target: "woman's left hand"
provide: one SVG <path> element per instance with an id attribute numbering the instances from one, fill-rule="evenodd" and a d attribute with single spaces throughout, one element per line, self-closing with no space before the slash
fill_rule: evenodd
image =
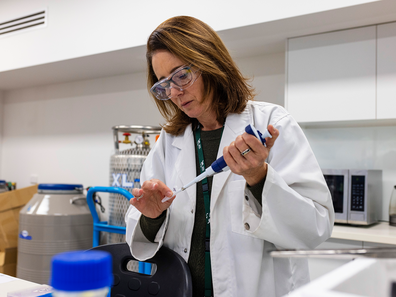
<path id="1" fill-rule="evenodd" d="M 279 135 L 279 131 L 270 124 L 267 129 L 272 136 L 272 138 L 266 138 L 266 146 L 262 145 L 261 141 L 254 136 L 247 133 L 246 132 L 239 136 L 228 146 L 223 149 L 223 156 L 225 161 L 233 173 L 243 176 L 249 185 L 253 186 L 263 180 L 267 174 L 267 165 L 265 162 L 269 154 L 269 152 Z M 241 153 L 250 148 L 250 151 L 243 155 Z"/>

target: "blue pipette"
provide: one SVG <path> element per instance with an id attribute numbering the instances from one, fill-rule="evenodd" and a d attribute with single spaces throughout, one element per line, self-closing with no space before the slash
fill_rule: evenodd
<path id="1" fill-rule="evenodd" d="M 190 182 L 183 186 L 172 195 L 172 197 L 165 197 L 162 202 L 169 200 L 179 193 L 183 191 L 192 185 L 199 182 L 205 178 L 216 174 L 222 172 L 229 170 L 229 168 L 226 163 L 223 156 L 214 161 L 211 166 L 207 167 L 205 171 L 199 175 Z M 264 135 L 253 126 L 249 124 L 249 125 L 245 127 L 245 132 L 254 136 L 259 139 L 264 146 L 266 141 L 265 139 L 266 137 L 273 138 L 266 128 Z"/>

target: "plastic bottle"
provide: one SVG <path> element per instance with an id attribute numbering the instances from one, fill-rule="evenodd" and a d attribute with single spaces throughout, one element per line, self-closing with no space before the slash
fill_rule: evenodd
<path id="1" fill-rule="evenodd" d="M 392 226 L 396 226 L 396 185 L 395 185 L 392 191 L 391 198 L 390 197 L 389 214 L 389 224 Z"/>
<path id="2" fill-rule="evenodd" d="M 103 297 L 110 296 L 110 287 L 113 281 L 112 268 L 112 259 L 109 253 L 102 251 L 73 251 L 71 252 L 66 252 L 55 255 L 52 259 L 51 285 L 53 288 L 52 296 L 57 297 L 80 297 L 84 296 L 97 297 Z"/>

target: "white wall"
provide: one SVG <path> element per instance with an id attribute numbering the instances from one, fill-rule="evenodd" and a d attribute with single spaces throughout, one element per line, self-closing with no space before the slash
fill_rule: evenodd
<path id="1" fill-rule="evenodd" d="M 255 86 L 257 95 L 256 100 L 270 102 L 284 106 L 284 97 L 285 75 L 285 52 L 280 53 L 276 53 L 262 56 L 242 58 L 236 59 L 237 64 L 244 75 L 253 78 L 253 85 Z"/>
<path id="2" fill-rule="evenodd" d="M 3 112 L 4 124 L 1 165 L 2 173 L 7 180 L 17 181 L 18 188 L 30 185 L 30 175 L 38 175 L 38 183 L 82 183 L 86 186 L 107 186 L 109 182 L 109 159 L 113 149 L 112 127 L 116 125 L 159 125 L 162 119 L 154 104 L 148 96 L 145 86 L 145 73 L 138 73 L 133 75 L 129 75 L 54 85 L 4 92 L 4 108 Z"/>
<path id="3" fill-rule="evenodd" d="M 4 71 L 53 62 L 144 45 L 150 33 L 163 21 L 173 16 L 180 15 L 190 15 L 201 19 L 217 30 L 223 30 L 293 17 L 371 2 L 376 0 L 335 0 L 329 1 L 295 0 L 271 0 L 265 1 L 259 0 L 237 1 L 222 0 L 218 1 L 206 0 L 180 5 L 180 1 L 140 1 L 120 0 L 116 1 L 104 0 L 100 1 L 88 0 L 1 0 L 0 5 L 0 23 L 26 15 L 44 8 L 48 8 L 48 25 L 44 28 L 8 36 L 0 37 L 0 71 Z"/>
<path id="4" fill-rule="evenodd" d="M 303 129 L 317 158 L 321 168 L 338 169 L 379 169 L 383 171 L 383 205 L 382 220 L 388 221 L 388 210 L 391 191 L 396 183 L 396 126 L 380 126 L 376 127 L 359 127 L 337 128 L 316 128 Z"/>

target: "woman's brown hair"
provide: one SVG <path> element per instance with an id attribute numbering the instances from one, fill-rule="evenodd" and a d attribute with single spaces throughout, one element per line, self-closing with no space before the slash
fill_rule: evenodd
<path id="1" fill-rule="evenodd" d="M 157 27 L 149 37 L 147 44 L 147 50 L 146 55 L 148 67 L 148 89 L 150 89 L 158 80 L 153 70 L 152 63 L 152 58 L 156 51 L 161 50 L 167 50 L 187 64 L 191 64 L 199 69 L 204 83 L 204 101 L 213 91 L 213 100 L 212 105 L 216 112 L 218 122 L 223 123 L 226 117 L 230 113 L 241 113 L 244 109 L 248 100 L 253 100 L 254 96 L 254 89 L 248 84 L 247 79 L 243 76 L 234 62 L 222 41 L 215 31 L 205 23 L 195 18 L 186 16 L 181 16 L 168 19 Z M 194 129 L 197 124 L 197 120 L 189 117 L 182 111 L 170 100 L 163 101 L 157 99 L 153 96 L 160 112 L 168 123 L 163 127 L 165 131 L 173 135 L 179 135 L 185 130 L 186 126 L 192 123 Z"/>

